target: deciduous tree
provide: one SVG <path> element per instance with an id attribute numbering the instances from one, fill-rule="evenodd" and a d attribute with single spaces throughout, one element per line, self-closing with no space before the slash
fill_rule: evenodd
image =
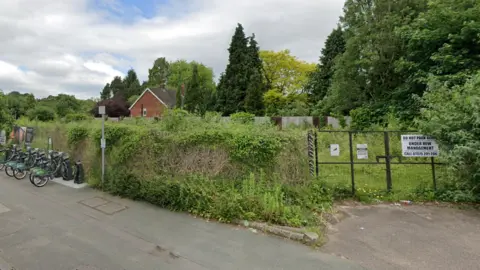
<path id="1" fill-rule="evenodd" d="M 263 62 L 263 72 L 265 79 L 267 89 L 276 91 L 286 95 L 289 93 L 299 92 L 303 90 L 305 85 L 308 81 L 309 74 L 315 70 L 315 64 L 303 61 L 292 55 L 291 55 L 289 50 L 283 50 L 278 52 L 272 51 L 260 51 L 260 57 Z"/>

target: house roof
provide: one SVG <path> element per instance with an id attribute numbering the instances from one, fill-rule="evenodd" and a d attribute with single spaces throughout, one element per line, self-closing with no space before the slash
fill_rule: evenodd
<path id="1" fill-rule="evenodd" d="M 141 98 L 142 98 L 144 94 L 148 91 L 159 101 L 166 106 L 170 108 L 173 108 L 176 104 L 176 91 L 159 87 L 160 88 L 146 88 L 144 91 L 130 107 L 130 111 Z"/>
<path id="2" fill-rule="evenodd" d="M 150 89 L 155 95 L 157 97 L 166 105 L 169 107 L 174 107 L 176 104 L 176 90 L 172 90 L 163 88 L 153 88 L 151 89 Z"/>

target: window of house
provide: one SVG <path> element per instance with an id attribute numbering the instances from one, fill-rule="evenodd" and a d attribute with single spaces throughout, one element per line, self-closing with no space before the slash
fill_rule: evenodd
<path id="1" fill-rule="evenodd" d="M 143 116 L 146 117 L 147 115 L 147 109 L 145 108 L 143 108 Z"/>

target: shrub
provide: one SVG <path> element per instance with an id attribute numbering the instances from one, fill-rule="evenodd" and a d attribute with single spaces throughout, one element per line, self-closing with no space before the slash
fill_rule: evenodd
<path id="1" fill-rule="evenodd" d="M 174 110 L 168 112 L 158 124 L 152 121 L 132 122 L 107 122 L 105 126 L 106 152 L 106 176 L 102 187 L 109 192 L 134 199 L 144 200 L 176 211 L 187 211 L 200 216 L 227 221 L 238 219 L 253 219 L 291 226 L 300 226 L 317 222 L 316 216 L 313 212 L 322 209 L 331 196 L 324 194 L 309 184 L 297 189 L 295 185 L 306 182 L 308 175 L 303 148 L 304 144 L 303 136 L 295 132 L 278 132 L 275 127 L 244 124 L 234 122 L 206 121 L 199 117 L 193 117 L 181 111 Z M 46 123 L 39 127 L 42 137 L 48 128 L 65 132 L 70 150 L 74 152 L 74 156 L 82 159 L 89 183 L 95 186 L 99 186 L 101 175 L 99 164 L 101 153 L 100 148 L 101 126 L 98 122 L 77 122 L 58 126 L 53 123 Z M 308 192 L 309 193 L 298 200 L 292 200 L 292 194 Z"/>
<path id="2" fill-rule="evenodd" d="M 373 125 L 383 124 L 384 111 L 379 109 L 375 109 L 368 106 L 368 104 L 350 111 L 351 121 L 351 130 L 364 130 L 369 128 Z"/>
<path id="3" fill-rule="evenodd" d="M 454 176 L 454 180 L 459 188 L 465 190 L 469 190 L 475 194 L 480 194 L 480 152 L 477 150 L 480 149 L 480 96 L 479 92 L 480 86 L 480 72 L 463 85 L 449 87 L 434 78 L 429 83 L 429 90 L 423 95 L 423 104 L 424 108 L 421 112 L 421 117 L 416 121 L 422 131 L 435 137 L 446 155 L 449 166 Z"/>
<path id="4" fill-rule="evenodd" d="M 230 116 L 231 121 L 236 123 L 247 124 L 254 123 L 255 115 L 250 113 L 243 112 L 240 112 L 232 114 Z"/>
<path id="5" fill-rule="evenodd" d="M 70 123 L 68 122 L 84 121 L 88 119 L 89 117 L 87 115 L 79 113 L 70 113 L 65 116 L 65 122 Z"/>
<path id="6" fill-rule="evenodd" d="M 109 99 L 103 100 L 97 103 L 90 113 L 96 117 L 100 117 L 98 110 L 99 106 L 105 106 L 106 111 L 106 115 L 109 117 L 120 117 L 129 116 L 130 114 L 129 106 L 128 105 L 121 95 L 119 95 Z"/>
<path id="7" fill-rule="evenodd" d="M 36 120 L 44 122 L 51 121 L 55 120 L 55 114 L 54 110 L 48 107 L 42 106 L 38 106 L 32 109 L 31 109 L 26 113 L 27 115 L 30 120 Z"/>

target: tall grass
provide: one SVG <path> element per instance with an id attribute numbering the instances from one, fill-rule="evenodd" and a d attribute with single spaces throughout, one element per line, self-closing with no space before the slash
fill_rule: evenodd
<path id="1" fill-rule="evenodd" d="M 375 198 L 396 200 L 400 198 L 412 198 L 417 190 L 433 190 L 433 183 L 432 168 L 430 164 L 391 164 L 392 186 L 392 190 L 393 194 L 386 195 L 387 186 L 386 177 L 386 165 L 381 163 L 385 163 L 385 145 L 383 133 L 353 133 L 352 146 L 354 162 L 372 162 L 376 163 L 378 158 L 379 164 L 354 164 L 354 179 L 357 195 L 360 196 L 371 194 Z M 348 132 L 318 132 L 318 156 L 319 162 L 350 162 L 350 148 Z M 321 164 L 319 167 L 319 177 L 330 184 L 343 187 L 347 190 L 351 188 L 351 171 L 350 164 Z M 394 156 L 391 162 L 431 162 L 430 158 L 412 158 L 402 157 L 401 148 L 401 141 L 400 139 L 401 133 L 391 133 L 389 135 L 390 155 Z M 435 169 L 436 174 L 437 188 L 441 189 L 448 181 L 446 166 L 436 164 Z M 368 148 L 368 159 L 357 159 L 357 144 L 367 144 Z M 338 144 L 340 147 L 340 156 L 334 157 L 330 155 L 330 144 Z M 435 162 L 442 162 L 443 159 L 440 152 L 440 157 L 435 158 Z"/>

